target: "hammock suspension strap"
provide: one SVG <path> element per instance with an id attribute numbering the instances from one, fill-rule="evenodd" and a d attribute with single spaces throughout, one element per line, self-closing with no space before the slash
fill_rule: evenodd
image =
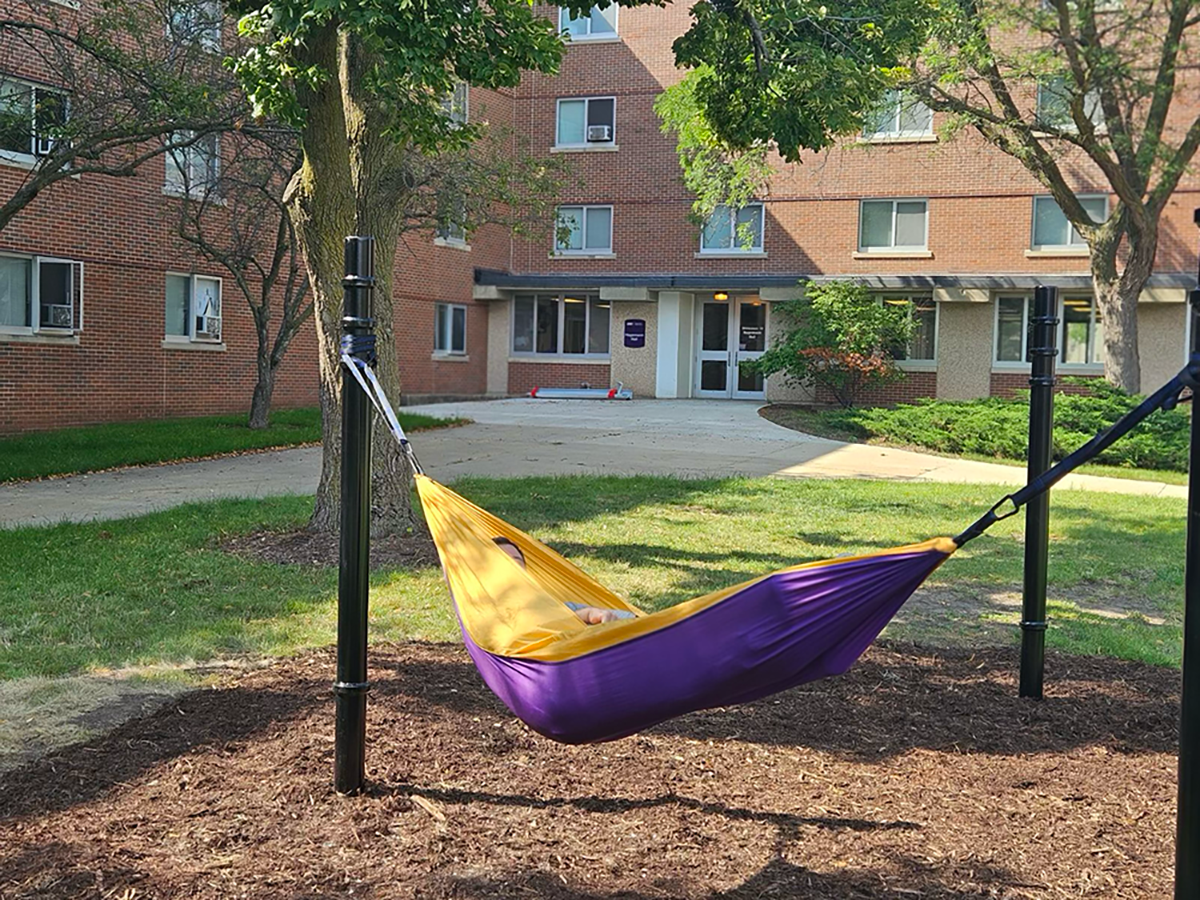
<path id="1" fill-rule="evenodd" d="M 1002 498 L 980 518 L 953 540 L 960 548 L 968 541 L 977 537 L 997 522 L 1016 514 L 1023 505 L 1051 488 L 1070 472 L 1094 458 L 1156 411 L 1169 410 L 1190 398 L 1180 397 L 1184 390 L 1191 389 L 1193 397 L 1200 383 L 1200 355 L 1193 355 L 1186 366 L 1173 378 L 1132 410 L 1042 474 L 1031 480 L 1022 488 Z"/>
<path id="2" fill-rule="evenodd" d="M 377 360 L 375 349 L 376 339 L 374 334 L 362 335 L 344 335 L 341 342 L 341 361 L 370 400 L 377 412 L 399 444 L 415 474 L 425 473 L 374 371 L 374 366 Z"/>

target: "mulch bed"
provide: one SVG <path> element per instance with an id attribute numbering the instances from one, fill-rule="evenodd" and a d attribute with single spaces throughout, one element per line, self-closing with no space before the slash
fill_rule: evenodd
<path id="1" fill-rule="evenodd" d="M 606 746 L 561 747 L 527 731 L 482 686 L 461 647 L 417 644 L 373 649 L 365 795 L 346 799 L 331 792 L 333 654 L 293 659 L 187 696 L 102 738 L 34 762 L 0 779 L 0 898 L 467 898 L 659 898 L 943 900 L 969 898 L 1164 898 L 1172 894 L 1179 673 L 1136 664 L 1050 655 L 1043 703 L 1017 700 L 1015 652 L 937 653 L 900 646 L 873 648 L 849 674 L 743 707 L 694 714 Z"/>
<path id="2" fill-rule="evenodd" d="M 260 531 L 230 536 L 221 542 L 221 550 L 256 561 L 285 565 L 300 565 L 323 568 L 338 567 L 340 552 L 340 534 L 336 532 L 315 532 L 302 529 L 288 532 Z M 436 547 L 427 533 L 376 535 L 372 537 L 369 556 L 371 570 L 389 568 L 414 569 L 439 565 L 439 559 Z"/>

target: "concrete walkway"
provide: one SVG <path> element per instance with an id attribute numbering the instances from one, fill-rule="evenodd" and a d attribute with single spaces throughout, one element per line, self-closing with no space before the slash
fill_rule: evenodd
<path id="1" fill-rule="evenodd" d="M 472 419 L 474 424 L 415 435 L 412 440 L 425 469 L 444 482 L 462 475 L 515 476 L 554 474 L 666 474 L 688 476 L 762 476 L 867 478 L 1018 485 L 1025 479 L 1020 468 L 826 440 L 784 429 L 758 416 L 758 403 L 702 400 L 638 400 L 626 402 L 520 399 L 405 407 L 407 411 Z M 320 448 L 305 448 L 0 486 L 0 528 L 131 516 L 196 500 L 313 493 L 319 476 Z M 1145 495 L 1186 497 L 1185 486 L 1072 474 L 1056 489 L 1086 489 Z"/>

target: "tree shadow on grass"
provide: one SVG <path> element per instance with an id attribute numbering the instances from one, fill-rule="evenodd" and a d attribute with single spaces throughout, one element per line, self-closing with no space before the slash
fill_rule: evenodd
<path id="1" fill-rule="evenodd" d="M 1016 649 L 931 651 L 912 647 L 873 647 L 847 674 L 795 688 L 751 704 L 694 712 L 652 727 L 647 733 L 706 740 L 738 740 L 769 745 L 797 745 L 868 763 L 923 749 L 1012 756 L 1100 745 L 1121 753 L 1174 752 L 1177 747 L 1179 675 L 1171 669 L 1098 657 L 1082 657 L 1048 653 L 1044 701 L 1017 698 L 1018 653 Z M 455 713 L 503 718 L 511 715 L 486 688 L 464 654 L 463 662 L 405 660 L 375 687 L 380 694 L 395 691 Z"/>

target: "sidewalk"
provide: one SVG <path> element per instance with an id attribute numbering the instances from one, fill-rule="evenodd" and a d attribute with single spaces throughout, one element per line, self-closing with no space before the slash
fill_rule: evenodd
<path id="1" fill-rule="evenodd" d="M 692 400 L 618 402 L 518 399 L 407 407 L 406 411 L 471 418 L 471 425 L 413 435 L 413 446 L 428 473 L 446 482 L 463 475 L 507 477 L 555 474 L 657 474 L 690 477 L 732 475 L 906 480 L 1017 485 L 1024 483 L 1024 469 L 821 439 L 785 429 L 757 416 L 758 403 Z M 0 527 L 40 526 L 60 522 L 120 518 L 200 500 L 313 493 L 320 474 L 320 448 L 302 448 L 0 486 Z M 1072 474 L 1056 490 L 1084 489 L 1143 495 L 1186 497 L 1186 486 Z"/>

